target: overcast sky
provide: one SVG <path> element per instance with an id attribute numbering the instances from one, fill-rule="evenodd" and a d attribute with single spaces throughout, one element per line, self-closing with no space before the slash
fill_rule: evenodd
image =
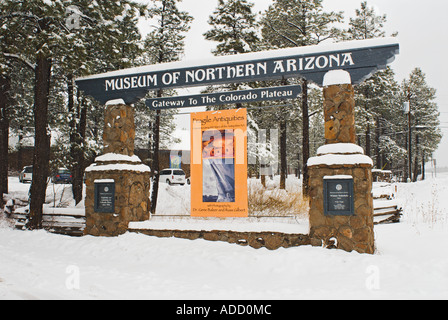
<path id="1" fill-rule="evenodd" d="M 400 54 L 391 66 L 395 71 L 397 80 L 401 83 L 415 67 L 421 67 L 427 78 L 429 85 L 437 89 L 438 102 L 441 114 L 442 130 L 444 137 L 439 149 L 435 155 L 439 167 L 444 166 L 448 167 L 448 93 L 446 89 L 448 81 L 444 78 L 448 73 L 448 65 L 445 61 L 448 57 L 448 43 L 446 33 L 448 28 L 444 25 L 448 11 L 448 1 L 438 0 L 425 0 L 424 2 L 415 0 L 369 0 L 368 4 L 375 7 L 378 14 L 387 14 L 388 20 L 385 28 L 389 36 L 395 31 L 399 32 Z M 211 52 L 215 47 L 217 43 L 206 41 L 202 34 L 209 29 L 208 18 L 216 8 L 218 0 L 184 0 L 180 5 L 182 9 L 189 12 L 195 19 L 186 39 L 186 50 L 184 60 L 195 60 L 211 56 Z M 360 7 L 361 0 L 324 0 L 325 11 L 344 11 L 346 20 L 355 14 L 355 10 Z M 252 0 L 255 5 L 255 12 L 266 10 L 273 0 Z M 185 121 L 179 118 L 180 122 Z"/>

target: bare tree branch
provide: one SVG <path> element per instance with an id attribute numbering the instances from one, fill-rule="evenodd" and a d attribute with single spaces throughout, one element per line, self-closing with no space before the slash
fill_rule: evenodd
<path id="1" fill-rule="evenodd" d="M 276 33 L 281 37 L 290 42 L 295 46 L 298 46 L 297 42 L 296 42 L 280 32 L 274 28 L 274 27 L 271 23 L 270 21 L 267 21 L 269 27 Z"/>
<path id="2" fill-rule="evenodd" d="M 17 54 L 3 53 L 1 53 L 4 57 L 8 59 L 12 59 L 18 61 L 22 63 L 26 66 L 33 71 L 35 71 L 36 66 L 35 64 L 30 62 L 23 57 Z"/>

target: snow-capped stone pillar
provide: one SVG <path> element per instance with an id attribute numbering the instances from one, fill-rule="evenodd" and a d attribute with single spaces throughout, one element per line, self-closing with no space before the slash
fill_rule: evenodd
<path id="1" fill-rule="evenodd" d="M 86 214 L 86 228 L 84 232 L 86 235 L 101 236 L 117 236 L 125 233 L 128 229 L 129 222 L 150 220 L 150 202 L 149 198 L 150 184 L 150 168 L 142 163 L 140 159 L 134 155 L 134 142 L 135 136 L 134 109 L 120 100 L 107 103 L 105 110 L 105 120 L 103 138 L 104 147 L 102 156 L 96 158 L 95 163 L 86 169 L 86 198 L 85 202 Z"/>
<path id="2" fill-rule="evenodd" d="M 355 123 L 354 108 L 355 110 L 354 92 L 349 73 L 341 70 L 329 72 L 325 77 L 324 84 L 325 136 L 326 145 L 319 148 L 317 156 L 309 159 L 308 164 L 310 179 L 310 236 L 312 245 L 338 248 L 348 251 L 354 251 L 371 254 L 375 253 L 375 247 L 373 215 L 372 174 L 373 161 L 368 157 L 364 155 L 364 150 L 356 144 Z"/>
<path id="3" fill-rule="evenodd" d="M 134 155 L 135 126 L 134 115 L 134 109 L 130 106 L 124 104 L 124 101 L 113 101 L 106 104 L 105 119 L 105 124 L 103 134 L 104 149 L 102 153 L 106 154 L 111 153 L 132 156 Z"/>

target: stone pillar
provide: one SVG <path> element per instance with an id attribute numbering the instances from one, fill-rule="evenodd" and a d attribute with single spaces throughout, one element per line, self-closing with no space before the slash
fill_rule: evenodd
<path id="1" fill-rule="evenodd" d="M 325 134 L 326 144 L 343 143 L 349 143 L 356 144 L 355 119 L 355 108 L 354 89 L 351 84 L 343 84 L 341 85 L 332 85 L 324 88 L 323 92 L 324 96 L 324 107 L 325 129 Z"/>
<path id="2" fill-rule="evenodd" d="M 354 250 L 360 253 L 374 254 L 375 248 L 373 214 L 372 177 L 373 161 L 365 155 L 363 149 L 355 144 L 356 140 L 354 110 L 355 105 L 353 86 L 350 84 L 351 80 L 337 82 L 324 81 L 325 139 L 326 137 L 326 145 L 319 148 L 317 157 L 310 158 L 308 163 L 310 178 L 310 236 L 312 244 L 316 246 L 336 247 L 350 252 Z M 326 180 L 338 181 L 351 180 L 353 184 L 353 193 L 350 198 L 352 211 L 339 214 L 336 210 L 330 213 L 328 210 L 332 199 L 338 198 L 338 193 L 329 191 L 324 195 L 324 185 Z M 338 71 L 345 79 L 350 78 L 347 72 Z M 337 76 L 338 81 L 341 77 Z"/>
<path id="3" fill-rule="evenodd" d="M 96 236 L 117 236 L 127 232 L 129 221 L 144 221 L 149 219 L 150 202 L 149 198 L 150 182 L 150 168 L 142 163 L 140 159 L 134 155 L 134 143 L 135 135 L 134 112 L 132 107 L 122 104 L 116 105 L 107 105 L 105 112 L 105 121 L 103 137 L 104 146 L 103 155 L 95 159 L 95 163 L 86 169 L 86 197 L 85 201 L 86 215 L 86 225 L 85 234 Z M 107 210 L 103 210 L 101 201 L 95 188 L 102 183 L 113 184 L 115 193 L 106 200 Z"/>
<path id="4" fill-rule="evenodd" d="M 134 116 L 134 110 L 131 106 L 124 105 L 112 105 L 106 106 L 105 119 L 105 125 L 103 133 L 103 139 L 104 147 L 103 154 L 107 154 L 111 153 L 129 156 L 134 156 L 135 125 Z"/>

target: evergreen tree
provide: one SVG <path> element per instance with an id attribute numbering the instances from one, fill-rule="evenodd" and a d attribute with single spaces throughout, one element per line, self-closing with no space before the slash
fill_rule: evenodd
<path id="1" fill-rule="evenodd" d="M 375 12 L 374 8 L 368 6 L 367 1 L 363 1 L 361 4 L 361 8 L 355 11 L 356 15 L 354 18 L 350 18 L 349 27 L 343 34 L 343 38 L 346 40 L 361 40 L 377 38 L 385 37 L 387 35 L 383 29 L 384 25 L 387 21 L 387 15 L 378 16 Z"/>
<path id="2" fill-rule="evenodd" d="M 2 159 L 0 163 L 0 209 L 4 207 L 3 195 L 8 193 L 8 153 L 9 145 L 8 141 L 9 137 L 9 128 L 10 116 L 9 116 L 11 101 L 10 93 L 11 87 L 11 78 L 6 74 L 0 71 L 0 155 Z M 3 68 L 0 66 L 1 69 L 7 69 L 7 65 L 3 65 Z"/>
<path id="3" fill-rule="evenodd" d="M 23 152 L 24 144 L 31 140 L 34 135 L 34 120 L 33 113 L 34 97 L 33 90 L 34 70 L 21 62 L 17 60 L 9 60 L 8 64 L 10 65 L 11 70 L 10 74 L 14 75 L 11 79 L 11 88 L 10 92 L 11 102 L 11 107 L 8 111 L 9 116 L 10 136 L 15 136 L 18 138 L 18 142 L 16 146 L 9 146 L 12 150 L 17 151 L 18 157 L 17 161 L 18 169 L 22 169 L 24 165 L 23 158 Z"/>
<path id="4" fill-rule="evenodd" d="M 184 51 L 184 44 L 185 34 L 190 28 L 190 22 L 194 19 L 187 13 L 178 9 L 177 4 L 182 0 L 152 0 L 153 5 L 150 9 L 149 17 L 154 21 L 154 28 L 148 35 L 145 41 L 146 60 L 152 64 L 157 64 L 175 61 L 179 60 Z M 154 215 L 156 211 L 159 185 L 159 160 L 161 117 L 161 112 L 159 109 L 156 113 L 154 122 L 152 125 L 152 139 L 153 143 L 152 150 L 153 150 L 151 163 L 153 175 L 153 181 L 151 199 L 151 211 Z M 164 91 L 160 90 L 155 94 L 160 98 L 164 95 Z"/>
<path id="5" fill-rule="evenodd" d="M 362 138 L 357 139 L 361 142 L 364 141 L 366 155 L 374 158 L 377 169 L 391 168 L 391 162 L 385 159 L 391 160 L 391 155 L 382 151 L 395 149 L 398 153 L 397 145 L 392 146 L 393 140 L 391 136 L 385 137 L 384 132 L 385 128 L 390 128 L 390 121 L 385 117 L 385 113 L 392 108 L 397 107 L 396 99 L 393 98 L 397 90 L 397 84 L 394 79 L 394 71 L 389 67 L 384 71 L 378 72 L 362 84 L 355 86 L 357 120 L 357 126 L 358 132 L 363 132 Z M 364 40 L 385 37 L 384 25 L 387 21 L 387 15 L 377 15 L 373 7 L 369 7 L 367 1 L 363 1 L 360 8 L 355 11 L 355 17 L 350 19 L 349 28 L 343 32 L 342 37 L 345 40 Z M 382 142 L 386 143 L 388 147 L 381 145 Z"/>
<path id="6" fill-rule="evenodd" d="M 276 0 L 269 8 L 266 12 L 262 20 L 262 31 L 263 39 L 270 48 L 299 47 L 303 46 L 316 45 L 326 40 L 340 36 L 339 30 L 334 27 L 334 24 L 342 21 L 343 17 L 341 12 L 325 12 L 323 8 L 322 0 Z M 309 137 L 309 116 L 308 93 L 308 82 L 303 79 L 302 86 L 302 121 L 303 125 L 302 130 L 302 149 L 303 175 L 303 195 L 308 196 L 308 185 L 309 179 L 307 167 L 306 165 L 310 156 Z M 280 146 L 281 149 L 286 146 L 286 134 L 282 134 L 287 131 L 285 118 L 290 116 L 285 114 L 283 118 L 280 122 L 280 135 L 281 139 Z M 281 164 L 282 170 L 281 175 L 282 187 L 284 187 L 286 172 L 286 160 L 285 156 L 286 152 L 281 152 Z"/>
<path id="7" fill-rule="evenodd" d="M 50 142 L 50 131 L 48 127 L 48 110 L 51 75 L 55 57 L 68 49 L 67 39 L 63 25 L 64 4 L 60 1 L 54 1 L 50 2 L 37 0 L 24 2 L 7 0 L 0 3 L 2 15 L 0 19 L 9 31 L 16 31 L 16 41 L 7 49 L 9 54 L 13 54 L 30 63 L 33 67 L 35 75 L 34 90 L 35 145 L 33 163 L 33 181 L 31 187 L 30 215 L 29 228 L 38 229 L 42 227 L 42 217 L 49 166 Z"/>
<path id="8" fill-rule="evenodd" d="M 2 160 L 0 163 L 0 208 L 4 207 L 3 195 L 8 193 L 8 163 L 9 135 L 11 104 L 11 67 L 6 58 L 5 53 L 9 43 L 13 41 L 10 34 L 5 26 L 5 22 L 0 19 L 0 95 L 0 156 Z"/>
<path id="9" fill-rule="evenodd" d="M 367 80 L 355 87 L 356 113 L 356 123 L 357 131 L 362 133 L 358 137 L 358 142 L 364 142 L 366 154 L 373 158 L 377 168 L 381 169 L 385 168 L 390 169 L 396 159 L 392 154 L 382 152 L 391 148 L 390 144 L 387 148 L 381 144 L 383 140 L 389 144 L 392 143 L 395 136 L 391 135 L 392 128 L 399 130 L 396 115 L 397 112 L 401 112 L 402 108 L 397 97 L 399 90 L 398 84 L 395 80 L 395 74 L 391 68 L 387 67 L 386 69 L 377 73 Z M 385 140 L 383 138 L 387 134 L 389 138 Z M 399 144 L 397 140 L 396 144 Z"/>
<path id="10" fill-rule="evenodd" d="M 420 68 L 415 68 L 411 73 L 409 78 L 404 80 L 401 86 L 403 101 L 407 101 L 410 103 L 412 140 L 411 143 L 412 154 L 407 154 L 413 164 L 413 173 L 409 173 L 409 177 L 415 182 L 420 171 L 424 174 L 424 164 L 432 155 L 437 149 L 442 139 L 442 135 L 440 127 L 440 123 L 438 106 L 435 101 L 436 97 L 436 90 L 428 85 L 426 81 L 426 76 Z"/>
<path id="11" fill-rule="evenodd" d="M 73 192 L 76 203 L 82 200 L 83 175 L 87 157 L 94 157 L 98 151 L 102 142 L 100 138 L 101 126 L 103 115 L 103 108 L 97 103 L 79 93 L 74 86 L 74 78 L 87 74 L 94 74 L 132 67 L 137 65 L 143 51 L 141 44 L 141 35 L 137 26 L 140 17 L 146 15 L 146 6 L 130 1 L 115 2 L 111 1 L 102 1 L 93 3 L 85 0 L 73 0 L 72 4 L 76 10 L 73 14 L 80 20 L 78 25 L 72 32 L 77 41 L 82 44 L 76 55 L 71 55 L 64 58 L 65 63 L 62 68 L 60 77 L 66 80 L 67 106 L 68 117 L 66 119 L 64 128 L 68 128 L 69 143 L 61 146 L 69 145 L 67 162 L 73 175 Z M 94 125 L 93 136 L 88 134 L 89 120 L 92 116 L 96 120 L 89 125 Z M 89 148 L 88 140 L 92 140 L 94 148 Z"/>
<path id="12" fill-rule="evenodd" d="M 83 146 L 87 124 L 87 105 L 81 104 L 88 99 L 83 99 L 81 94 L 76 94 L 81 99 L 75 99 L 73 79 L 78 76 L 132 65 L 138 45 L 134 36 L 137 29 L 136 12 L 144 8 L 129 1 L 114 2 L 110 1 L 51 1 L 35 0 L 24 2 L 8 0 L 0 3 L 1 9 L 0 22 L 8 32 L 13 32 L 15 39 L 7 48 L 2 48 L 3 56 L 16 59 L 33 70 L 34 86 L 34 95 L 33 102 L 34 108 L 35 142 L 33 168 L 33 182 L 31 188 L 30 217 L 29 227 L 33 229 L 42 227 L 42 206 L 45 200 L 46 183 L 49 172 L 50 140 L 51 130 L 55 126 L 64 127 L 65 115 L 68 113 L 71 158 L 74 168 L 80 168 L 77 162 Z M 68 15 L 73 13 L 86 24 L 78 23 L 76 28 L 71 28 Z M 76 171 L 77 181 L 82 181 L 82 172 Z M 83 188 L 74 188 L 74 192 Z M 68 105 L 68 110 L 61 107 Z M 78 196 L 82 193 L 77 191 Z"/>
<path id="13" fill-rule="evenodd" d="M 208 24 L 213 28 L 203 34 L 206 40 L 214 41 L 218 43 L 216 49 L 212 52 L 216 56 L 221 56 L 245 53 L 255 51 L 259 43 L 259 39 L 257 34 L 258 26 L 256 19 L 256 15 L 252 11 L 254 4 L 245 0 L 219 0 L 218 6 L 214 12 L 209 18 Z M 254 83 L 250 84 L 246 83 L 231 83 L 222 85 L 209 86 L 203 93 L 207 93 L 248 89 L 257 85 Z M 208 109 L 220 109 L 234 106 L 226 106 L 208 107 Z M 235 107 L 241 108 L 242 104 L 238 103 Z"/>
<path id="14" fill-rule="evenodd" d="M 184 41 L 186 32 L 190 29 L 190 24 L 193 19 L 187 12 L 180 11 L 177 5 L 183 0 L 151 0 L 153 5 L 150 9 L 149 18 L 154 21 L 154 28 L 147 36 L 145 41 L 146 63 L 155 64 L 177 61 L 181 58 L 184 51 L 185 45 Z"/>
<path id="15" fill-rule="evenodd" d="M 204 33 L 205 39 L 218 42 L 217 48 L 212 53 L 217 56 L 234 54 L 238 54 L 255 51 L 258 40 L 256 16 L 252 11 L 254 4 L 244 0 L 219 0 L 218 6 L 215 12 L 210 17 L 208 22 L 212 29 Z"/>

